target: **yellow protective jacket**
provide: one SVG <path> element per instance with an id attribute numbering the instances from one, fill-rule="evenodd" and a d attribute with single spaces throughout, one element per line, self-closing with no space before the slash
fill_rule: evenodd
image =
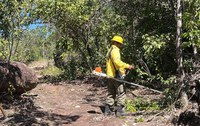
<path id="1" fill-rule="evenodd" d="M 108 51 L 107 56 L 106 67 L 106 71 L 107 75 L 111 77 L 115 77 L 116 70 L 119 70 L 120 74 L 123 75 L 125 74 L 125 68 L 129 68 L 130 65 L 121 61 L 120 49 L 115 45 L 112 45 L 110 49 Z M 115 67 L 113 66 L 114 64 L 115 66 Z"/>

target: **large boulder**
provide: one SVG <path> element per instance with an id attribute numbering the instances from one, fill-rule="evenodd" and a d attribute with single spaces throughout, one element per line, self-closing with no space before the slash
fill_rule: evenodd
<path id="1" fill-rule="evenodd" d="M 10 92 L 17 94 L 21 94 L 26 92 L 36 87 L 37 85 L 38 80 L 36 74 L 29 68 L 24 63 L 18 62 L 12 62 L 8 63 L 0 61 L 0 92 Z"/>

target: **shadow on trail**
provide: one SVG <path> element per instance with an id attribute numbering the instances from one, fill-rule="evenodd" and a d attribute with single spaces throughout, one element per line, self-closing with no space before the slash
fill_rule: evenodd
<path id="1" fill-rule="evenodd" d="M 56 125 L 67 124 L 71 124 L 77 120 L 77 119 L 81 117 L 78 115 L 72 115 L 74 116 L 66 115 L 61 115 L 53 113 L 49 113 L 41 111 L 36 111 L 28 113 L 23 113 L 22 115 L 21 111 L 19 114 L 14 114 L 12 119 L 7 122 L 6 124 L 11 125 L 13 124 L 18 125 L 23 125 L 27 126 L 34 125 L 39 124 L 37 125 L 42 125 L 46 126 L 51 125 Z"/>
<path id="2" fill-rule="evenodd" d="M 36 96 L 20 96 L 20 97 L 16 99 L 9 103 L 2 103 L 8 108 L 14 108 L 15 110 L 14 114 L 10 115 L 8 115 L 8 118 L 4 120 L 1 117 L 0 122 L 4 121 L 3 122 L 7 125 L 24 126 L 38 125 L 43 126 L 47 126 L 52 125 L 56 126 L 64 124 L 71 124 L 76 121 L 80 118 L 80 115 L 63 115 L 59 114 L 51 113 L 44 111 L 39 111 L 40 107 L 35 106 L 34 103 L 34 97 Z M 6 120 L 8 121 L 5 121 Z"/>
<path id="3" fill-rule="evenodd" d="M 106 80 L 101 79 L 97 78 L 90 78 L 87 82 L 88 84 L 92 84 L 92 86 L 86 91 L 88 92 L 83 99 L 85 101 L 87 101 L 83 104 L 88 104 L 92 106 L 94 108 L 92 109 L 88 111 L 86 111 L 90 114 L 102 114 L 104 111 L 104 106 L 106 91 Z"/>
<path id="4" fill-rule="evenodd" d="M 91 82 L 92 86 L 87 90 L 88 94 L 83 99 L 87 101 L 88 104 L 93 104 L 91 103 L 99 102 L 103 103 L 104 101 L 105 95 L 106 93 L 105 90 L 106 92 L 105 87 L 105 83 L 101 81 L 97 81 L 99 80 Z"/>

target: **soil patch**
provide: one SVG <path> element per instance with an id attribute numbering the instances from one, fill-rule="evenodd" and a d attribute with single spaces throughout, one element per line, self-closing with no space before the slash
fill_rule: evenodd
<path id="1" fill-rule="evenodd" d="M 63 126 L 67 125 L 78 126 L 157 126 L 172 125 L 166 121 L 167 117 L 163 116 L 159 116 L 159 120 L 157 119 L 151 122 L 145 122 L 135 123 L 135 119 L 138 118 L 138 115 L 134 114 L 121 118 L 116 118 L 115 116 L 105 117 L 103 116 L 103 112 L 104 106 L 103 108 L 104 99 L 106 95 L 106 88 L 104 84 L 103 85 L 101 81 L 91 82 L 76 81 L 71 83 L 66 82 L 52 83 L 44 83 L 38 84 L 38 86 L 34 89 L 21 96 L 13 103 L 16 107 L 11 107 L 5 110 L 9 115 L 10 120 L 3 125 L 17 125 L 15 126 L 25 125 L 29 126 L 31 125 L 35 126 L 39 125 L 50 126 Z M 143 116 L 141 113 L 139 116 Z"/>

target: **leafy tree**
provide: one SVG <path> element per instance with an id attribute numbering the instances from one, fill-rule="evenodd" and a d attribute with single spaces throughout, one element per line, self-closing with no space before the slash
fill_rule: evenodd
<path id="1" fill-rule="evenodd" d="M 200 6 L 199 5 L 200 1 L 198 0 L 191 0 L 193 1 L 184 0 L 185 1 L 182 1 L 183 10 L 182 8 L 183 14 L 183 32 L 181 36 L 182 40 L 183 49 L 181 53 L 183 53 L 183 57 L 181 57 L 182 63 L 180 66 L 181 78 L 180 78 L 182 85 L 182 93 L 181 91 L 182 96 L 182 100 L 184 107 L 187 107 L 188 101 L 188 95 L 191 95 L 190 89 L 191 83 L 192 85 L 194 84 L 198 85 L 199 83 L 199 78 L 196 76 L 199 76 L 199 72 L 198 74 L 199 69 L 199 65 L 200 65 L 199 61 L 200 61 L 198 57 L 199 53 L 200 42 L 199 39 L 200 39 L 199 32 L 200 25 L 199 20 L 200 22 L 199 14 L 199 10 Z M 196 88 L 198 90 L 199 90 L 197 86 Z M 182 69 L 181 67 L 182 64 Z"/>
<path id="2" fill-rule="evenodd" d="M 191 65 L 192 66 L 194 67 L 199 59 L 198 58 L 198 54 L 200 46 L 199 34 L 200 32 L 199 28 L 200 26 L 200 17 L 199 10 L 200 6 L 199 5 L 200 1 L 199 0 L 193 1 L 195 0 L 189 1 L 190 0 L 185 0 L 184 5 L 183 21 L 183 33 L 182 35 L 183 39 L 183 43 L 184 53 L 187 54 L 183 57 L 188 60 L 184 61 L 184 62 L 188 69 Z M 191 61 L 190 58 L 192 57 L 193 59 L 193 63 L 189 62 Z M 188 62 L 187 62 L 189 59 L 190 61 Z M 190 64 L 187 64 L 188 63 Z"/>
<path id="3" fill-rule="evenodd" d="M 148 76 L 147 78 L 148 82 L 159 83 L 168 83 L 172 75 L 176 75 L 178 70 L 179 75 L 183 75 L 181 79 L 191 78 L 193 76 L 187 77 L 184 76 L 184 69 L 190 76 L 191 72 L 195 74 L 198 69 L 194 67 L 199 65 L 199 60 L 198 56 L 199 44 L 199 0 L 193 0 L 191 1 L 187 0 L 179 1 L 169 0 L 159 1 L 155 0 L 151 1 L 134 1 L 128 0 L 126 1 L 120 0 L 112 2 L 115 3 L 116 12 L 127 17 L 127 26 L 129 26 L 128 34 L 126 35 L 129 41 L 130 41 L 126 54 L 136 54 L 125 59 L 137 60 L 138 58 L 138 63 L 141 64 L 140 68 L 148 72 L 150 76 L 150 82 Z M 183 27 L 180 27 L 184 30 L 181 34 L 181 28 L 177 38 L 183 41 L 183 50 L 181 50 L 181 41 L 178 41 L 178 45 L 176 49 L 176 26 L 177 28 L 176 21 L 181 21 L 180 17 L 177 17 L 177 14 L 181 12 L 183 10 Z M 138 70 L 140 77 L 144 80 L 147 74 L 145 74 Z M 178 2 L 183 8 L 176 7 Z M 181 83 L 187 88 L 187 84 L 184 82 Z M 176 58 L 176 50 L 178 54 Z M 174 81 L 171 82 L 174 84 Z M 172 95 L 176 96 L 177 94 Z"/>
<path id="4" fill-rule="evenodd" d="M 151 83 L 154 78 L 158 84 L 165 80 L 176 73 L 176 67 L 177 69 L 176 60 L 176 48 L 175 42 L 176 26 L 175 9 L 174 4 L 175 6 L 175 1 L 170 1 L 166 0 L 162 1 L 152 0 L 154 1 L 136 0 L 137 1 L 127 0 L 129 1 L 118 0 L 113 2 L 115 6 L 115 10 L 118 14 L 123 15 L 126 20 L 126 26 L 124 30 L 129 32 L 124 35 L 128 42 L 125 48 L 124 53 L 126 53 L 126 58 L 124 59 L 128 59 L 131 61 L 127 61 L 134 63 L 138 66 L 136 78 L 140 83 L 141 79 L 146 80 Z M 148 78 L 150 78 L 150 82 Z M 155 86 L 155 81 L 154 84 Z"/>
<path id="5" fill-rule="evenodd" d="M 0 48 L 5 51 L 0 53 L 0 56 L 10 59 L 8 56 L 9 53 L 13 55 L 13 60 L 30 61 L 42 58 L 54 58 L 56 65 L 62 68 L 65 72 L 66 77 L 70 79 L 74 79 L 78 76 L 90 72 L 94 67 L 99 65 L 104 67 L 105 63 L 105 55 L 111 43 L 110 41 L 113 35 L 117 34 L 122 35 L 125 41 L 125 45 L 122 51 L 124 61 L 135 64 L 137 69 L 131 73 L 130 79 L 140 82 L 147 82 L 153 86 L 158 86 L 155 88 L 163 88 L 164 86 L 159 84 L 172 82 L 171 78 L 177 74 L 176 70 L 178 66 L 176 59 L 176 23 L 177 1 L 173 0 L 165 0 L 161 1 L 155 0 L 125 0 L 101 0 L 53 0 L 50 1 L 46 0 L 37 1 L 29 0 L 24 0 L 18 1 L 14 0 L 8 1 L 4 0 L 0 5 L 0 16 L 2 19 L 0 25 L 1 41 Z M 194 72 L 193 67 L 198 61 L 199 41 L 199 0 L 184 0 L 183 17 L 183 34 L 180 36 L 183 37 L 183 64 L 184 68 Z M 27 30 L 28 24 L 38 22 L 46 25 L 38 29 Z M 192 62 L 190 55 L 192 48 Z M 22 50 L 26 52 L 24 54 Z M 195 59 L 195 64 L 193 62 Z"/>
<path id="6" fill-rule="evenodd" d="M 52 58 L 53 56 L 53 52 L 54 44 L 52 40 L 54 40 L 55 39 L 51 37 L 54 35 L 50 33 L 53 32 L 46 26 L 45 25 L 41 28 L 37 28 L 30 31 L 28 30 L 31 23 L 37 23 L 38 19 L 31 15 L 31 9 L 34 9 L 34 5 L 31 0 L 17 0 L 19 1 L 13 0 L 5 0 L 0 2 L 0 16 L 2 19 L 0 22 L 0 32 L 1 42 L 0 47 L 2 51 L 0 55 L 3 59 L 7 59 L 8 61 L 13 60 L 21 61 L 24 62 L 36 60 L 42 58 Z"/>
<path id="7" fill-rule="evenodd" d="M 15 54 L 18 47 L 19 41 L 20 43 L 20 39 L 22 32 L 23 26 L 28 24 L 28 14 L 27 9 L 28 11 L 28 5 L 26 1 L 18 0 L 20 1 L 12 0 L 5 0 L 0 2 L 0 16 L 2 20 L 0 22 L 0 31 L 1 41 L 7 42 L 8 43 L 7 47 L 9 48 L 3 48 L 7 50 L 5 50 L 1 53 L 5 56 L 3 57 L 9 61 L 11 58 L 11 56 Z"/>
<path id="8" fill-rule="evenodd" d="M 61 1 L 40 1 L 36 2 L 37 8 L 36 7 L 30 15 L 36 15 L 34 16 L 40 18 L 43 22 L 48 23 L 53 27 L 57 33 L 58 39 L 56 43 L 56 47 L 55 58 L 58 65 L 66 70 L 69 75 L 75 73 L 72 75 L 77 75 L 81 70 L 83 73 L 91 71 L 97 64 L 102 66 L 105 62 L 104 58 L 109 44 L 110 44 L 111 37 L 115 34 L 119 34 L 122 30 L 124 25 L 123 18 L 119 15 L 115 14 L 111 6 L 109 1 L 85 0 L 72 1 L 66 0 L 65 2 Z M 68 66 L 72 60 L 73 63 L 75 59 L 76 64 L 75 65 L 76 71 L 70 69 Z"/>
<path id="9" fill-rule="evenodd" d="M 20 42 L 18 46 L 18 49 L 16 53 L 14 58 L 12 59 L 24 62 L 28 62 L 37 60 L 42 59 L 53 59 L 53 53 L 55 46 L 54 41 L 56 41 L 54 37 L 54 33 L 53 35 L 52 32 L 47 26 L 41 26 L 41 27 L 29 30 L 28 29 L 23 31 L 23 33 L 21 37 Z"/>

